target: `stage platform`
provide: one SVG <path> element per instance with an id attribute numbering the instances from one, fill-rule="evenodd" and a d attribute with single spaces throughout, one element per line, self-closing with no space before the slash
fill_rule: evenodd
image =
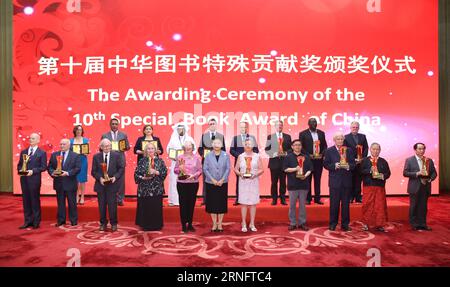
<path id="1" fill-rule="evenodd" d="M 288 206 L 284 206 L 278 203 L 276 206 L 271 206 L 271 198 L 263 198 L 257 208 L 256 220 L 259 222 L 288 222 Z M 407 221 L 409 205 L 404 199 L 395 197 L 388 197 L 387 201 L 388 205 L 388 216 L 389 221 Z M 318 205 L 313 203 L 307 206 L 307 218 L 309 223 L 314 222 L 325 223 L 329 221 L 329 198 L 323 198 L 324 205 Z M 86 197 L 84 205 L 78 205 L 79 221 L 97 221 L 99 216 L 97 201 L 96 197 Z M 118 206 L 118 215 L 119 221 L 134 221 L 136 210 L 136 198 L 126 198 L 124 206 Z M 43 220 L 56 220 L 57 205 L 55 197 L 41 197 L 42 213 Z M 164 222 L 179 222 L 179 208 L 176 206 L 168 207 L 167 198 L 164 198 Z M 224 221 L 240 221 L 241 217 L 240 210 L 240 206 L 233 206 L 234 198 L 230 198 L 228 205 L 228 212 L 225 217 Z M 205 210 L 205 206 L 200 206 L 202 199 L 198 198 L 194 214 L 194 221 L 199 222 L 210 221 L 210 216 Z M 351 221 L 357 221 L 361 219 L 361 204 L 351 204 L 350 214 L 351 216 Z"/>

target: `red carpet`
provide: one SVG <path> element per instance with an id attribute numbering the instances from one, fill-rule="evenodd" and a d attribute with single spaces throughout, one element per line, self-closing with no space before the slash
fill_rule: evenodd
<path id="1" fill-rule="evenodd" d="M 352 223 L 353 231 L 348 233 L 330 232 L 326 229 L 326 223 L 312 222 L 314 209 L 319 208 L 312 205 L 308 209 L 311 230 L 307 232 L 288 232 L 287 227 L 287 208 L 279 206 L 273 208 L 262 202 L 257 214 L 259 220 L 257 225 L 258 231 L 244 234 L 240 230 L 240 225 L 233 214 L 227 215 L 224 233 L 209 233 L 209 221 L 202 220 L 204 211 L 197 210 L 195 226 L 198 232 L 185 234 L 180 233 L 178 221 L 172 222 L 167 221 L 162 232 L 142 232 L 132 222 L 124 219 L 124 210 L 119 210 L 120 230 L 113 234 L 109 232 L 101 233 L 97 231 L 96 217 L 88 221 L 80 220 L 80 226 L 55 228 L 51 213 L 45 215 L 46 219 L 38 230 L 19 230 L 18 226 L 22 224 L 22 210 L 20 197 L 0 196 L 0 266 L 66 266 L 72 257 L 67 255 L 74 250 L 80 251 L 80 266 L 363 266 L 372 258 L 367 255 L 369 248 L 377 248 L 381 255 L 381 266 L 450 266 L 450 195 L 430 198 L 429 211 L 429 225 L 433 228 L 433 232 L 423 232 L 411 231 L 406 221 L 397 220 L 391 220 L 388 233 L 364 232 L 360 231 L 360 224 L 353 215 L 358 211 L 352 212 Z M 407 203 L 407 198 L 389 198 L 390 203 L 394 201 L 401 203 Z M 176 208 L 165 208 L 165 214 L 168 218 L 172 209 L 174 214 L 179 210 Z M 267 220 L 271 214 L 279 219 L 284 212 L 282 220 Z M 270 214 L 262 211 L 265 205 L 274 211 Z M 50 203 L 55 198 L 44 198 L 45 206 Z M 94 209 L 88 206 L 82 206 L 87 210 Z M 133 202 L 126 204 L 132 206 Z"/>

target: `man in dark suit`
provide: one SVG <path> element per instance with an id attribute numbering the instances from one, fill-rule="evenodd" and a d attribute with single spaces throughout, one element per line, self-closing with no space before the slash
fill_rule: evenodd
<path id="1" fill-rule="evenodd" d="M 355 156 L 356 167 L 352 174 L 352 189 L 350 202 L 362 203 L 361 186 L 362 182 L 361 167 L 361 163 L 363 158 L 367 157 L 368 153 L 368 143 L 365 135 L 360 133 L 359 132 L 360 124 L 356 121 L 351 122 L 351 132 L 345 136 L 344 145 L 352 149 Z M 361 151 L 361 158 L 358 159 L 358 145 Z"/>
<path id="2" fill-rule="evenodd" d="M 30 147 L 21 151 L 19 161 L 17 165 L 17 172 L 21 171 L 23 164 L 23 158 L 24 156 L 28 158 L 28 162 L 26 164 L 26 171 L 28 172 L 20 177 L 20 181 L 22 193 L 24 220 L 24 224 L 18 228 L 23 229 L 31 227 L 35 229 L 39 228 L 41 219 L 40 191 L 41 185 L 41 173 L 47 169 L 47 157 L 45 151 L 41 150 L 38 146 L 41 137 L 35 133 L 30 135 L 29 139 Z"/>
<path id="3" fill-rule="evenodd" d="M 425 144 L 421 143 L 416 143 L 413 147 L 415 151 L 415 155 L 406 159 L 403 174 L 404 176 L 409 178 L 408 182 L 407 191 L 409 195 L 410 201 L 409 220 L 413 230 L 422 230 L 431 231 L 432 229 L 426 224 L 427 208 L 427 204 L 428 198 L 431 194 L 431 182 L 435 180 L 437 176 L 437 173 L 432 159 L 424 157 L 424 155 L 426 148 Z"/>
<path id="4" fill-rule="evenodd" d="M 299 138 L 302 143 L 303 148 L 302 153 L 310 155 L 313 163 L 313 175 L 309 179 L 311 182 L 314 178 L 314 202 L 321 205 L 323 204 L 320 199 L 321 189 L 321 179 L 323 168 L 323 154 L 327 148 L 327 144 L 324 131 L 317 129 L 317 120 L 314 118 L 310 118 L 308 121 L 309 128 L 299 133 Z M 312 186 L 310 182 L 309 192 L 307 198 L 307 204 L 310 204 L 312 199 Z"/>
<path id="5" fill-rule="evenodd" d="M 103 139 L 100 144 L 100 148 L 102 151 L 94 155 L 93 160 L 91 174 L 95 179 L 94 190 L 97 194 L 100 216 L 100 231 L 105 231 L 108 222 L 106 218 L 106 213 L 108 209 L 112 232 L 117 230 L 118 219 L 117 218 L 117 194 L 119 190 L 120 179 L 124 176 L 125 165 L 123 156 L 116 152 L 111 150 L 111 142 L 107 139 Z M 105 164 L 106 172 L 111 182 L 106 181 L 103 169 L 101 164 Z"/>
<path id="6" fill-rule="evenodd" d="M 208 131 L 203 134 L 198 148 L 198 152 L 201 157 L 202 157 L 202 165 L 206 154 L 205 150 L 210 151 L 212 150 L 212 144 L 213 140 L 218 139 L 222 142 L 222 151 L 226 151 L 225 143 L 224 139 L 224 135 L 216 131 L 217 126 L 217 122 L 215 118 L 211 118 L 208 122 Z M 205 205 L 206 199 L 205 181 L 206 177 L 204 175 L 203 180 L 203 186 L 202 193 L 203 201 L 201 205 Z"/>
<path id="7" fill-rule="evenodd" d="M 60 143 L 60 151 L 52 153 L 48 166 L 48 172 L 53 179 L 53 187 L 56 192 L 57 198 L 57 222 L 54 226 L 58 227 L 66 223 L 66 197 L 68 204 L 69 218 L 72 226 L 76 226 L 78 224 L 77 201 L 77 190 L 78 186 L 77 175 L 81 169 L 81 160 L 79 155 L 70 150 L 70 139 L 62 139 Z M 58 175 L 55 171 L 58 166 L 58 159 L 59 155 L 61 160 L 62 173 Z"/>
<path id="8" fill-rule="evenodd" d="M 118 130 L 119 126 L 119 120 L 114 118 L 110 120 L 110 131 L 102 135 L 101 139 L 108 139 L 112 144 L 112 150 L 119 153 L 122 156 L 124 164 L 126 165 L 125 151 L 128 151 L 130 148 L 130 146 L 127 135 L 125 133 Z M 118 183 L 119 187 L 119 190 L 117 194 L 118 198 L 118 206 L 124 206 L 125 190 L 125 176 L 120 178 Z M 125 149 L 121 150 L 117 148 L 120 141 L 125 140 Z"/>
<path id="9" fill-rule="evenodd" d="M 235 161 L 234 166 L 236 166 L 239 155 L 243 153 L 244 151 L 244 145 L 246 140 L 248 139 L 252 140 L 254 145 L 253 150 L 253 152 L 258 153 L 259 153 L 258 145 L 254 136 L 248 134 L 249 129 L 249 125 L 248 122 L 240 122 L 239 128 L 240 130 L 240 134 L 236 136 L 233 137 L 230 147 L 230 154 L 234 157 Z M 239 205 L 238 200 L 239 194 L 238 177 L 236 180 L 236 200 L 234 204 L 232 205 Z"/>
<path id="10" fill-rule="evenodd" d="M 344 136 L 341 132 L 337 132 L 333 138 L 336 145 L 327 149 L 324 156 L 324 168 L 329 171 L 329 182 L 330 204 L 330 217 L 329 230 L 334 231 L 338 223 L 339 211 L 341 208 L 341 229 L 344 231 L 348 231 L 352 230 L 349 226 L 350 221 L 349 200 L 352 184 L 352 171 L 355 167 L 355 161 L 352 149 L 343 146 Z M 342 160 L 344 157 L 346 164 Z"/>
<path id="11" fill-rule="evenodd" d="M 282 205 L 287 205 L 285 200 L 286 188 L 286 174 L 283 168 L 283 161 L 287 154 L 287 152 L 291 152 L 291 136 L 283 132 L 283 121 L 280 120 L 275 123 L 275 128 L 276 132 L 268 136 L 265 148 L 266 153 L 270 156 L 268 166 L 271 173 L 271 187 L 272 205 L 277 205 L 277 198 L 280 197 L 280 201 Z M 279 183 L 279 192 L 278 189 L 278 181 Z M 280 142 L 282 147 L 280 149 Z"/>

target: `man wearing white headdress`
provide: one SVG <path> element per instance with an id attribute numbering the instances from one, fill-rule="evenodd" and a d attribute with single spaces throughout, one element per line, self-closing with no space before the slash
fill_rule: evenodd
<path id="1" fill-rule="evenodd" d="M 183 121 L 172 126 L 173 132 L 172 134 L 166 150 L 169 152 L 171 148 L 172 149 L 181 150 L 185 142 L 188 141 L 192 142 L 194 145 L 194 154 L 196 151 L 196 149 L 194 141 L 192 137 L 188 135 L 189 128 Z M 177 176 L 174 172 L 174 168 L 176 163 L 176 161 L 172 159 L 171 162 L 169 178 L 169 190 L 168 194 L 169 206 L 179 206 L 179 201 L 177 189 Z"/>

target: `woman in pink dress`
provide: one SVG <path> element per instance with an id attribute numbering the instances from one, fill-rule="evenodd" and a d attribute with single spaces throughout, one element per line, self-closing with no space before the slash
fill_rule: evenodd
<path id="1" fill-rule="evenodd" d="M 238 203 L 241 204 L 242 228 L 242 232 L 247 232 L 246 215 L 247 217 L 247 209 L 250 209 L 250 222 L 249 226 L 250 230 L 254 232 L 257 231 L 255 224 L 256 206 L 259 202 L 259 178 L 263 173 L 263 166 L 261 158 L 259 154 L 253 152 L 254 143 L 250 138 L 244 142 L 244 152 L 238 157 L 238 161 L 235 168 L 235 172 L 239 179 L 239 192 Z"/>

